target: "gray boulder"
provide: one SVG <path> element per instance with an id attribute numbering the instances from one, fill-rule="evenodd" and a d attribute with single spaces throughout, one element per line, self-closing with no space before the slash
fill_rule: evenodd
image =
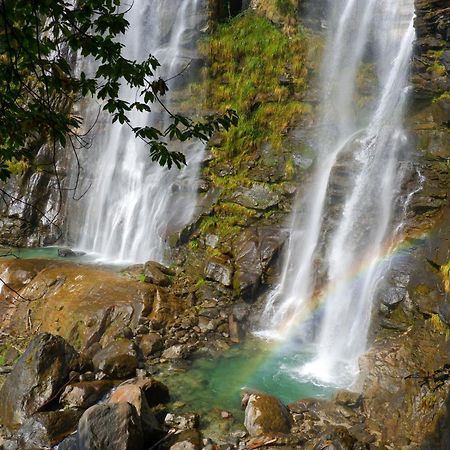
<path id="1" fill-rule="evenodd" d="M 86 410 L 81 419 L 78 426 L 79 450 L 143 450 L 143 439 L 141 426 L 141 422 L 135 407 L 128 403 L 117 403 L 115 404 L 105 404 L 93 406 Z"/>

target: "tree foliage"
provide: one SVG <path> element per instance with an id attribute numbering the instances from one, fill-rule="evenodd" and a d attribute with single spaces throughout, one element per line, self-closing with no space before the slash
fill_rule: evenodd
<path id="1" fill-rule="evenodd" d="M 129 25 L 125 9 L 121 7 L 120 0 L 0 0 L 0 178 L 4 180 L 11 175 L 10 162 L 31 158 L 33 145 L 39 139 L 45 139 L 56 147 L 65 146 L 67 137 L 76 136 L 82 124 L 82 118 L 71 113 L 73 103 L 82 97 L 89 96 L 97 97 L 114 122 L 118 122 L 131 128 L 137 138 L 142 139 L 148 144 L 152 160 L 162 165 L 181 167 L 186 162 L 183 154 L 169 149 L 171 139 L 182 141 L 194 138 L 206 140 L 217 130 L 223 128 L 227 129 L 237 122 L 237 114 L 229 109 L 222 116 L 209 116 L 198 122 L 168 110 L 161 99 L 168 90 L 166 81 L 154 75 L 159 63 L 151 54 L 143 61 L 128 60 L 124 55 L 120 36 L 125 33 Z M 167 127 L 161 130 L 152 126 L 137 126 L 131 122 L 130 115 L 132 111 L 150 112 L 154 103 L 159 103 L 166 111 L 170 119 Z M 126 83 L 139 92 L 136 101 L 130 102 L 120 97 L 120 85 Z M 87 58 L 96 68 L 93 74 L 75 71 L 75 59 Z"/>

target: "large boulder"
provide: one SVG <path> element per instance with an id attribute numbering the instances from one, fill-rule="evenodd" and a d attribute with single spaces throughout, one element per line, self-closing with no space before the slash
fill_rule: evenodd
<path id="1" fill-rule="evenodd" d="M 120 339 L 110 344 L 95 355 L 93 359 L 93 363 L 96 370 L 104 372 L 112 378 L 118 378 L 116 379 L 126 378 L 135 374 L 138 365 L 136 349 L 134 343 L 128 339 Z"/>
<path id="2" fill-rule="evenodd" d="M 58 394 L 63 385 L 68 381 L 69 373 L 78 369 L 79 363 L 79 354 L 63 338 L 44 333 L 38 335 L 33 339 L 24 353 L 20 358 L 0 390 L 0 422 L 9 429 L 16 429 L 23 423 L 25 419 L 39 410 Z"/>
<path id="3" fill-rule="evenodd" d="M 289 412 L 285 406 L 275 397 L 261 393 L 253 393 L 248 395 L 246 399 L 245 418 L 244 424 L 246 428 L 251 436 L 259 436 L 267 434 L 280 433 L 285 434 L 289 433 L 291 426 L 291 420 Z"/>
<path id="4" fill-rule="evenodd" d="M 145 440 L 145 444 L 148 445 L 157 441 L 163 435 L 162 430 L 155 416 L 150 409 L 145 394 L 139 385 L 131 383 L 127 383 L 118 387 L 111 395 L 108 402 L 110 404 L 127 403 L 134 406 L 141 421 L 141 427 Z"/>
<path id="5" fill-rule="evenodd" d="M 93 406 L 86 410 L 81 419 L 78 426 L 79 446 L 79 450 L 143 450 L 143 439 L 141 426 L 141 422 L 135 407 L 128 403 L 117 403 L 115 404 L 103 404 Z"/>

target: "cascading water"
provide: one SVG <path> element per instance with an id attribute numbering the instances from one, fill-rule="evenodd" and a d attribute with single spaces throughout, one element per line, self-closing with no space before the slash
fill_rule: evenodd
<path id="1" fill-rule="evenodd" d="M 102 130 L 99 126 L 87 161 L 83 161 L 83 166 L 89 173 L 82 176 L 85 185 L 92 184 L 84 199 L 72 208 L 69 227 L 70 233 L 78 248 L 97 255 L 100 259 L 119 262 L 142 262 L 149 259 L 163 261 L 165 252 L 165 237 L 170 230 L 174 230 L 188 222 L 195 208 L 198 169 L 203 153 L 203 144 L 191 143 L 183 146 L 188 164 L 183 170 L 161 168 L 158 164 L 151 162 L 148 149 L 134 135 L 128 128 L 117 124 L 106 124 Z M 195 46 L 203 18 L 200 12 L 201 0 L 136 0 L 127 16 L 130 25 L 123 42 L 128 59 L 143 60 L 150 54 L 156 57 L 161 65 L 157 75 L 166 79 L 175 78 L 169 85 L 180 81 L 185 73 L 177 77 L 195 56 Z M 164 128 L 164 118 L 154 105 L 154 111 L 148 115 L 138 113 L 130 117 L 133 124 L 148 124 Z M 133 102 L 137 92 L 124 86 L 121 93 L 122 97 Z M 170 108 L 173 102 L 170 90 L 164 98 L 165 105 Z"/>
<path id="2" fill-rule="evenodd" d="M 358 357 L 365 351 L 373 301 L 376 297 L 378 283 L 386 268 L 383 259 L 386 249 L 391 245 L 396 228 L 393 222 L 392 211 L 400 183 L 399 158 L 407 140 L 402 124 L 407 94 L 407 86 L 414 31 L 413 24 L 414 0 L 337 0 L 331 3 L 329 34 L 322 71 L 322 114 L 316 143 L 317 155 L 316 168 L 306 192 L 300 197 L 291 225 L 292 229 L 281 283 L 267 303 L 263 316 L 264 324 L 270 323 L 270 329 L 264 333 L 301 337 L 305 341 L 315 341 L 314 359 L 299 369 L 302 374 L 330 384 L 351 385 L 358 371 Z M 372 62 L 378 88 L 370 107 L 360 108 L 356 107 L 356 89 L 358 74 L 368 61 Z M 319 328 L 304 325 L 312 310 L 316 310 Z"/>

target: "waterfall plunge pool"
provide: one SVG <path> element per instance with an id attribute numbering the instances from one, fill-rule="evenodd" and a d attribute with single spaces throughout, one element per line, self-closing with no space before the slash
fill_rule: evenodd
<path id="1" fill-rule="evenodd" d="M 250 336 L 244 342 L 217 356 L 204 357 L 194 360 L 191 366 L 185 371 L 165 370 L 157 377 L 168 386 L 175 406 L 181 411 L 199 413 L 201 418 L 201 427 L 205 436 L 220 442 L 224 434 L 237 430 L 243 429 L 244 413 L 240 404 L 240 394 L 242 389 L 258 390 L 279 398 L 284 404 L 311 397 L 329 399 L 334 391 L 332 387 L 320 386 L 298 376 L 298 368 L 311 360 L 312 351 L 305 347 L 295 352 Z M 221 415 L 223 411 L 231 413 L 232 418 L 225 418 Z"/>

